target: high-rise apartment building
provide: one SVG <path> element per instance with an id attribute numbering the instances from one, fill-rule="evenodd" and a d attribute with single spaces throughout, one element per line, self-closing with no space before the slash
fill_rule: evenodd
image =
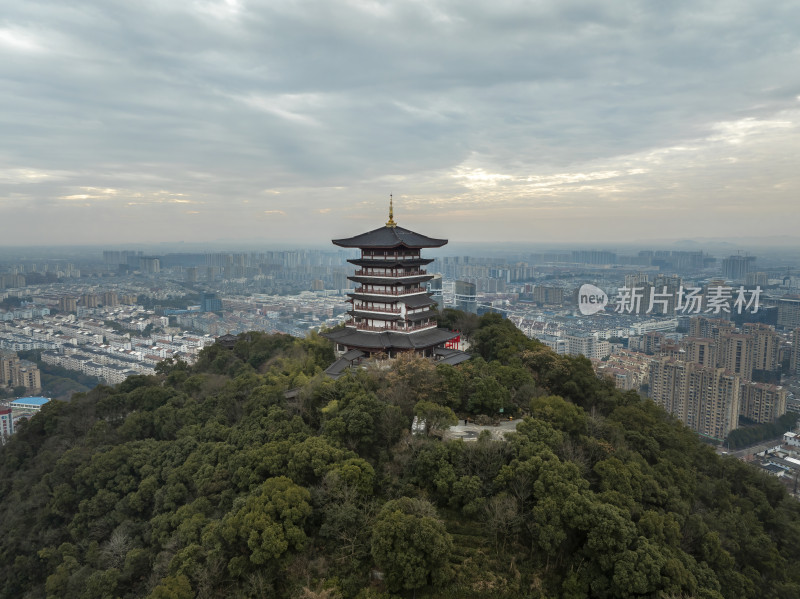
<path id="1" fill-rule="evenodd" d="M 4 407 L 0 406 L 0 444 L 4 444 L 7 438 L 14 433 L 13 416 L 11 407 Z"/>
<path id="2" fill-rule="evenodd" d="M 684 337 L 680 343 L 681 347 L 684 351 L 684 361 L 695 363 L 705 367 L 716 367 L 717 361 L 716 352 L 717 354 L 717 346 L 714 340 L 710 338 L 694 337 Z"/>
<path id="3" fill-rule="evenodd" d="M 28 392 L 39 392 L 41 389 L 41 375 L 38 367 L 35 363 L 25 360 L 20 360 L 16 370 L 13 382 L 13 386 L 18 386 L 25 387 Z"/>
<path id="4" fill-rule="evenodd" d="M 745 283 L 748 288 L 753 288 L 757 286 L 764 287 L 768 286 L 768 276 L 766 272 L 747 272 L 745 279 Z"/>
<path id="5" fill-rule="evenodd" d="M 160 260 L 157 258 L 152 256 L 148 257 L 143 256 L 138 258 L 138 262 L 139 270 L 144 273 L 152 274 L 156 274 L 160 272 Z"/>
<path id="6" fill-rule="evenodd" d="M 718 343 L 721 331 L 733 331 L 735 327 L 734 323 L 728 320 L 713 318 L 701 317 L 691 318 L 690 325 L 690 330 L 689 334 L 691 337 L 706 338 L 710 338 Z"/>
<path id="7" fill-rule="evenodd" d="M 0 274 L 0 289 L 6 289 L 22 287 L 26 287 L 26 279 L 24 275 L 11 273 L 9 274 Z"/>
<path id="8" fill-rule="evenodd" d="M 651 360 L 648 379 L 650 396 L 693 430 L 715 439 L 722 439 L 737 426 L 740 415 L 759 423 L 773 422 L 785 413 L 787 393 L 784 388 L 765 382 L 752 382 L 753 372 L 779 372 L 780 360 L 780 337 L 771 326 L 760 323 L 744 324 L 744 332 L 737 331 L 728 321 L 700 317 L 692 319 L 690 326 L 693 333 L 709 335 L 704 337 L 684 337 L 680 343 L 680 352 Z M 794 334 L 794 343 L 800 344 L 800 328 Z"/>
<path id="9" fill-rule="evenodd" d="M 721 440 L 737 427 L 740 404 L 740 388 L 741 380 L 738 375 L 726 373 L 723 368 L 713 368 L 667 358 L 662 358 L 651 361 L 649 375 L 649 394 L 653 400 L 674 415 L 690 428 L 703 435 L 714 439 Z"/>
<path id="10" fill-rule="evenodd" d="M 97 308 L 99 304 L 99 297 L 94 294 L 85 294 L 81 296 L 80 305 L 87 308 Z"/>
<path id="11" fill-rule="evenodd" d="M 121 304 L 128 305 L 136 305 L 138 301 L 138 296 L 134 294 L 124 294 L 118 297 Z"/>
<path id="12" fill-rule="evenodd" d="M 119 296 L 117 292 L 112 291 L 108 291 L 103 293 L 101 298 L 104 306 L 109 307 L 115 307 L 119 305 Z"/>
<path id="13" fill-rule="evenodd" d="M 790 373 L 796 375 L 800 375 L 800 328 L 795 328 L 792 334 L 792 346 L 790 358 Z"/>
<path id="14" fill-rule="evenodd" d="M 651 360 L 648 372 L 649 395 L 656 403 L 675 416 L 684 423 L 688 425 L 687 388 L 687 369 L 690 364 L 666 358 L 660 358 Z"/>
<path id="15" fill-rule="evenodd" d="M 666 339 L 663 333 L 656 331 L 650 331 L 643 334 L 641 344 L 644 352 L 650 354 L 654 354 L 659 352 L 661 348 L 665 343 Z"/>
<path id="16" fill-rule="evenodd" d="M 534 302 L 546 305 L 561 305 L 564 300 L 564 289 L 559 287 L 536 285 L 534 288 L 532 297 Z"/>
<path id="17" fill-rule="evenodd" d="M 717 355 L 717 365 L 730 373 L 735 374 L 746 380 L 751 380 L 753 371 L 754 343 L 754 338 L 750 335 L 728 331 L 726 331 L 720 334 L 718 345 L 719 349 Z"/>
<path id="18" fill-rule="evenodd" d="M 606 340 L 602 340 L 589 334 L 575 334 L 566 336 L 567 346 L 567 353 L 570 355 L 582 355 L 591 359 L 600 359 L 604 358 L 610 354 L 610 343 Z"/>
<path id="19" fill-rule="evenodd" d="M 753 355 L 752 359 L 754 371 L 773 372 L 779 371 L 780 367 L 779 356 L 780 352 L 781 338 L 772 326 L 760 323 L 745 323 L 743 326 L 744 333 L 753 337 Z"/>
<path id="20" fill-rule="evenodd" d="M 617 256 L 614 252 L 599 250 L 573 250 L 571 253 L 572 261 L 577 263 L 597 265 L 616 264 L 617 262 Z"/>
<path id="21" fill-rule="evenodd" d="M 741 386 L 740 415 L 759 423 L 770 423 L 786 413 L 787 391 L 779 386 L 764 383 L 742 382 Z"/>
<path id="22" fill-rule="evenodd" d="M 19 362 L 19 359 L 16 353 L 7 352 L 0 350 L 0 387 L 13 386 L 13 376 L 12 374 L 13 370 Z"/>
<path id="23" fill-rule="evenodd" d="M 636 287 L 640 287 L 650 282 L 647 274 L 639 272 L 639 273 L 625 275 L 625 287 L 631 289 Z"/>
<path id="24" fill-rule="evenodd" d="M 658 274 L 652 282 L 645 272 L 625 275 L 625 287 L 636 291 L 636 296 L 641 297 L 639 312 L 651 314 L 674 315 L 682 281 L 678 275 L 668 275 Z"/>
<path id="25" fill-rule="evenodd" d="M 0 387 L 25 387 L 28 392 L 37 392 L 41 390 L 41 375 L 38 367 L 35 363 L 25 360 L 21 360 L 15 352 L 9 352 L 0 350 Z"/>
<path id="26" fill-rule="evenodd" d="M 437 308 L 440 312 L 444 309 L 443 286 L 443 278 L 441 274 L 434 274 L 432 279 L 426 282 L 426 288 L 432 299 L 436 301 Z"/>
<path id="27" fill-rule="evenodd" d="M 741 380 L 739 376 L 730 374 L 719 368 L 715 369 L 701 367 L 693 371 L 690 386 L 691 390 L 690 401 L 696 413 L 697 424 L 696 429 L 700 434 L 719 440 L 725 439 L 729 432 L 738 427 L 738 418 L 740 411 L 740 398 Z"/>
<path id="28" fill-rule="evenodd" d="M 800 299 L 788 298 L 779 298 L 770 302 L 777 306 L 778 311 L 777 318 L 777 326 L 792 329 L 800 327 Z"/>
<path id="29" fill-rule="evenodd" d="M 475 283 L 459 280 L 455 282 L 455 295 L 454 300 L 456 309 L 475 314 L 477 313 L 477 293 Z"/>
<path id="30" fill-rule="evenodd" d="M 647 304 L 647 308 L 653 314 L 674 314 L 682 283 L 682 278 L 677 275 L 670 275 L 660 274 L 655 277 L 649 293 Z"/>
<path id="31" fill-rule="evenodd" d="M 58 305 L 59 311 L 64 312 L 77 312 L 77 299 L 73 297 L 60 297 Z"/>
<path id="32" fill-rule="evenodd" d="M 222 300 L 217 297 L 216 293 L 204 293 L 201 299 L 201 312 L 217 312 L 222 311 L 223 307 Z"/>
<path id="33" fill-rule="evenodd" d="M 752 265 L 757 259 L 753 256 L 747 256 L 733 255 L 722 260 L 722 272 L 726 279 L 737 280 L 744 280 L 748 272 L 753 270 Z"/>

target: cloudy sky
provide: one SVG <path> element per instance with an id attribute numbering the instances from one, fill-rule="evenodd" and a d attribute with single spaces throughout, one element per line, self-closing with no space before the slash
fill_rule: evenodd
<path id="1" fill-rule="evenodd" d="M 644 239 L 797 235 L 800 215 L 800 2 L 712 1 L 433 0 L 411 1 L 86 0 L 75 2 L 26 0 L 6 3 L 0 17 L 0 245 L 227 240 L 306 243 L 359 233 L 383 225 L 391 192 L 399 225 L 456 241 L 632 241 Z"/>

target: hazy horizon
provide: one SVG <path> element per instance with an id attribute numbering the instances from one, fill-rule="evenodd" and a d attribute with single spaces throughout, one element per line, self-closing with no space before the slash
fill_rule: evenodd
<path id="1" fill-rule="evenodd" d="M 431 257 L 461 255 L 487 256 L 520 253 L 554 252 L 576 250 L 612 251 L 622 256 L 634 255 L 640 251 L 701 251 L 714 257 L 726 257 L 734 254 L 776 257 L 795 257 L 800 261 L 798 240 L 788 237 L 783 240 L 768 239 L 732 240 L 719 239 L 689 240 L 642 240 L 599 242 L 587 242 L 582 240 L 557 242 L 471 241 L 449 240 L 444 247 L 425 250 Z M 158 255 L 189 253 L 285 251 L 325 251 L 330 252 L 345 251 L 326 240 L 310 243 L 295 242 L 272 243 L 267 240 L 209 240 L 189 243 L 168 241 L 145 243 L 46 244 L 28 245 L 0 245 L 0 260 L 15 252 L 23 252 L 32 259 L 69 259 L 54 257 L 53 253 L 68 252 L 72 255 L 99 254 L 105 250 L 130 251 L 141 251 L 147 254 Z"/>

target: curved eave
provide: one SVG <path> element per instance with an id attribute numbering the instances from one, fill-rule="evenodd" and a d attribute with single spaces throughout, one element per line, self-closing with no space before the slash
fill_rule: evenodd
<path id="1" fill-rule="evenodd" d="M 360 318 L 364 318 L 372 320 L 391 321 L 398 321 L 403 319 L 401 315 L 397 314 L 381 313 L 369 311 L 349 310 L 347 314 Z"/>
<path id="2" fill-rule="evenodd" d="M 333 244 L 340 247 L 353 248 L 363 248 L 390 249 L 400 247 L 405 247 L 410 249 L 431 248 L 440 247 L 447 244 L 448 240 L 428 237 L 398 226 L 394 227 L 385 226 L 350 238 L 332 240 Z"/>
<path id="3" fill-rule="evenodd" d="M 365 284 L 392 285 L 390 286 L 412 284 L 424 282 L 432 279 L 434 275 L 419 275 L 404 277 L 384 277 L 369 275 L 353 275 L 346 277 L 350 280 L 354 282 Z"/>
<path id="4" fill-rule="evenodd" d="M 362 291 L 358 293 L 358 297 L 363 297 L 367 301 L 379 302 L 384 303 L 388 303 L 395 299 L 398 301 L 402 301 L 405 299 L 417 296 L 423 294 L 427 296 L 427 292 L 423 291 L 415 291 L 412 293 L 405 293 L 398 295 L 391 295 L 384 292 L 368 292 Z"/>
<path id="5" fill-rule="evenodd" d="M 429 318 L 433 318 L 439 313 L 434 310 L 427 310 L 427 311 L 414 314 L 408 314 L 405 319 L 411 322 L 415 322 Z"/>
<path id="6" fill-rule="evenodd" d="M 399 301 L 411 309 L 437 305 L 437 301 L 425 292 L 423 295 L 414 295 L 403 297 L 401 297 Z"/>
<path id="7" fill-rule="evenodd" d="M 402 296 L 385 296 L 385 299 L 376 299 L 376 294 L 347 293 L 351 301 L 352 300 L 356 300 L 376 302 L 385 303 L 396 303 L 402 300 Z"/>
<path id="8" fill-rule="evenodd" d="M 369 267 L 379 267 L 394 268 L 408 266 L 418 266 L 427 265 L 433 262 L 434 258 L 417 258 L 406 260 L 388 260 L 366 259 L 357 258 L 353 259 L 349 259 L 346 261 L 356 266 Z"/>
<path id="9" fill-rule="evenodd" d="M 334 331 L 322 333 L 322 336 L 346 346 L 350 349 L 358 349 L 367 351 L 382 350 L 401 350 L 412 349 L 417 350 L 439 346 L 460 335 L 444 329 L 434 328 L 409 333 L 397 332 L 386 332 L 372 333 L 360 331 L 352 328 L 346 328 Z"/>

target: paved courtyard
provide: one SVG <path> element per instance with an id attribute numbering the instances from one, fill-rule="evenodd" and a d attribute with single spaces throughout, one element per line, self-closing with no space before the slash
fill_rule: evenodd
<path id="1" fill-rule="evenodd" d="M 474 423 L 464 424 L 463 418 L 458 425 L 449 428 L 444 435 L 444 439 L 462 439 L 465 441 L 475 441 L 483 430 L 488 430 L 495 439 L 502 440 L 505 433 L 515 431 L 517 425 L 523 420 L 520 418 L 513 420 L 501 420 L 498 425 L 478 425 Z"/>

